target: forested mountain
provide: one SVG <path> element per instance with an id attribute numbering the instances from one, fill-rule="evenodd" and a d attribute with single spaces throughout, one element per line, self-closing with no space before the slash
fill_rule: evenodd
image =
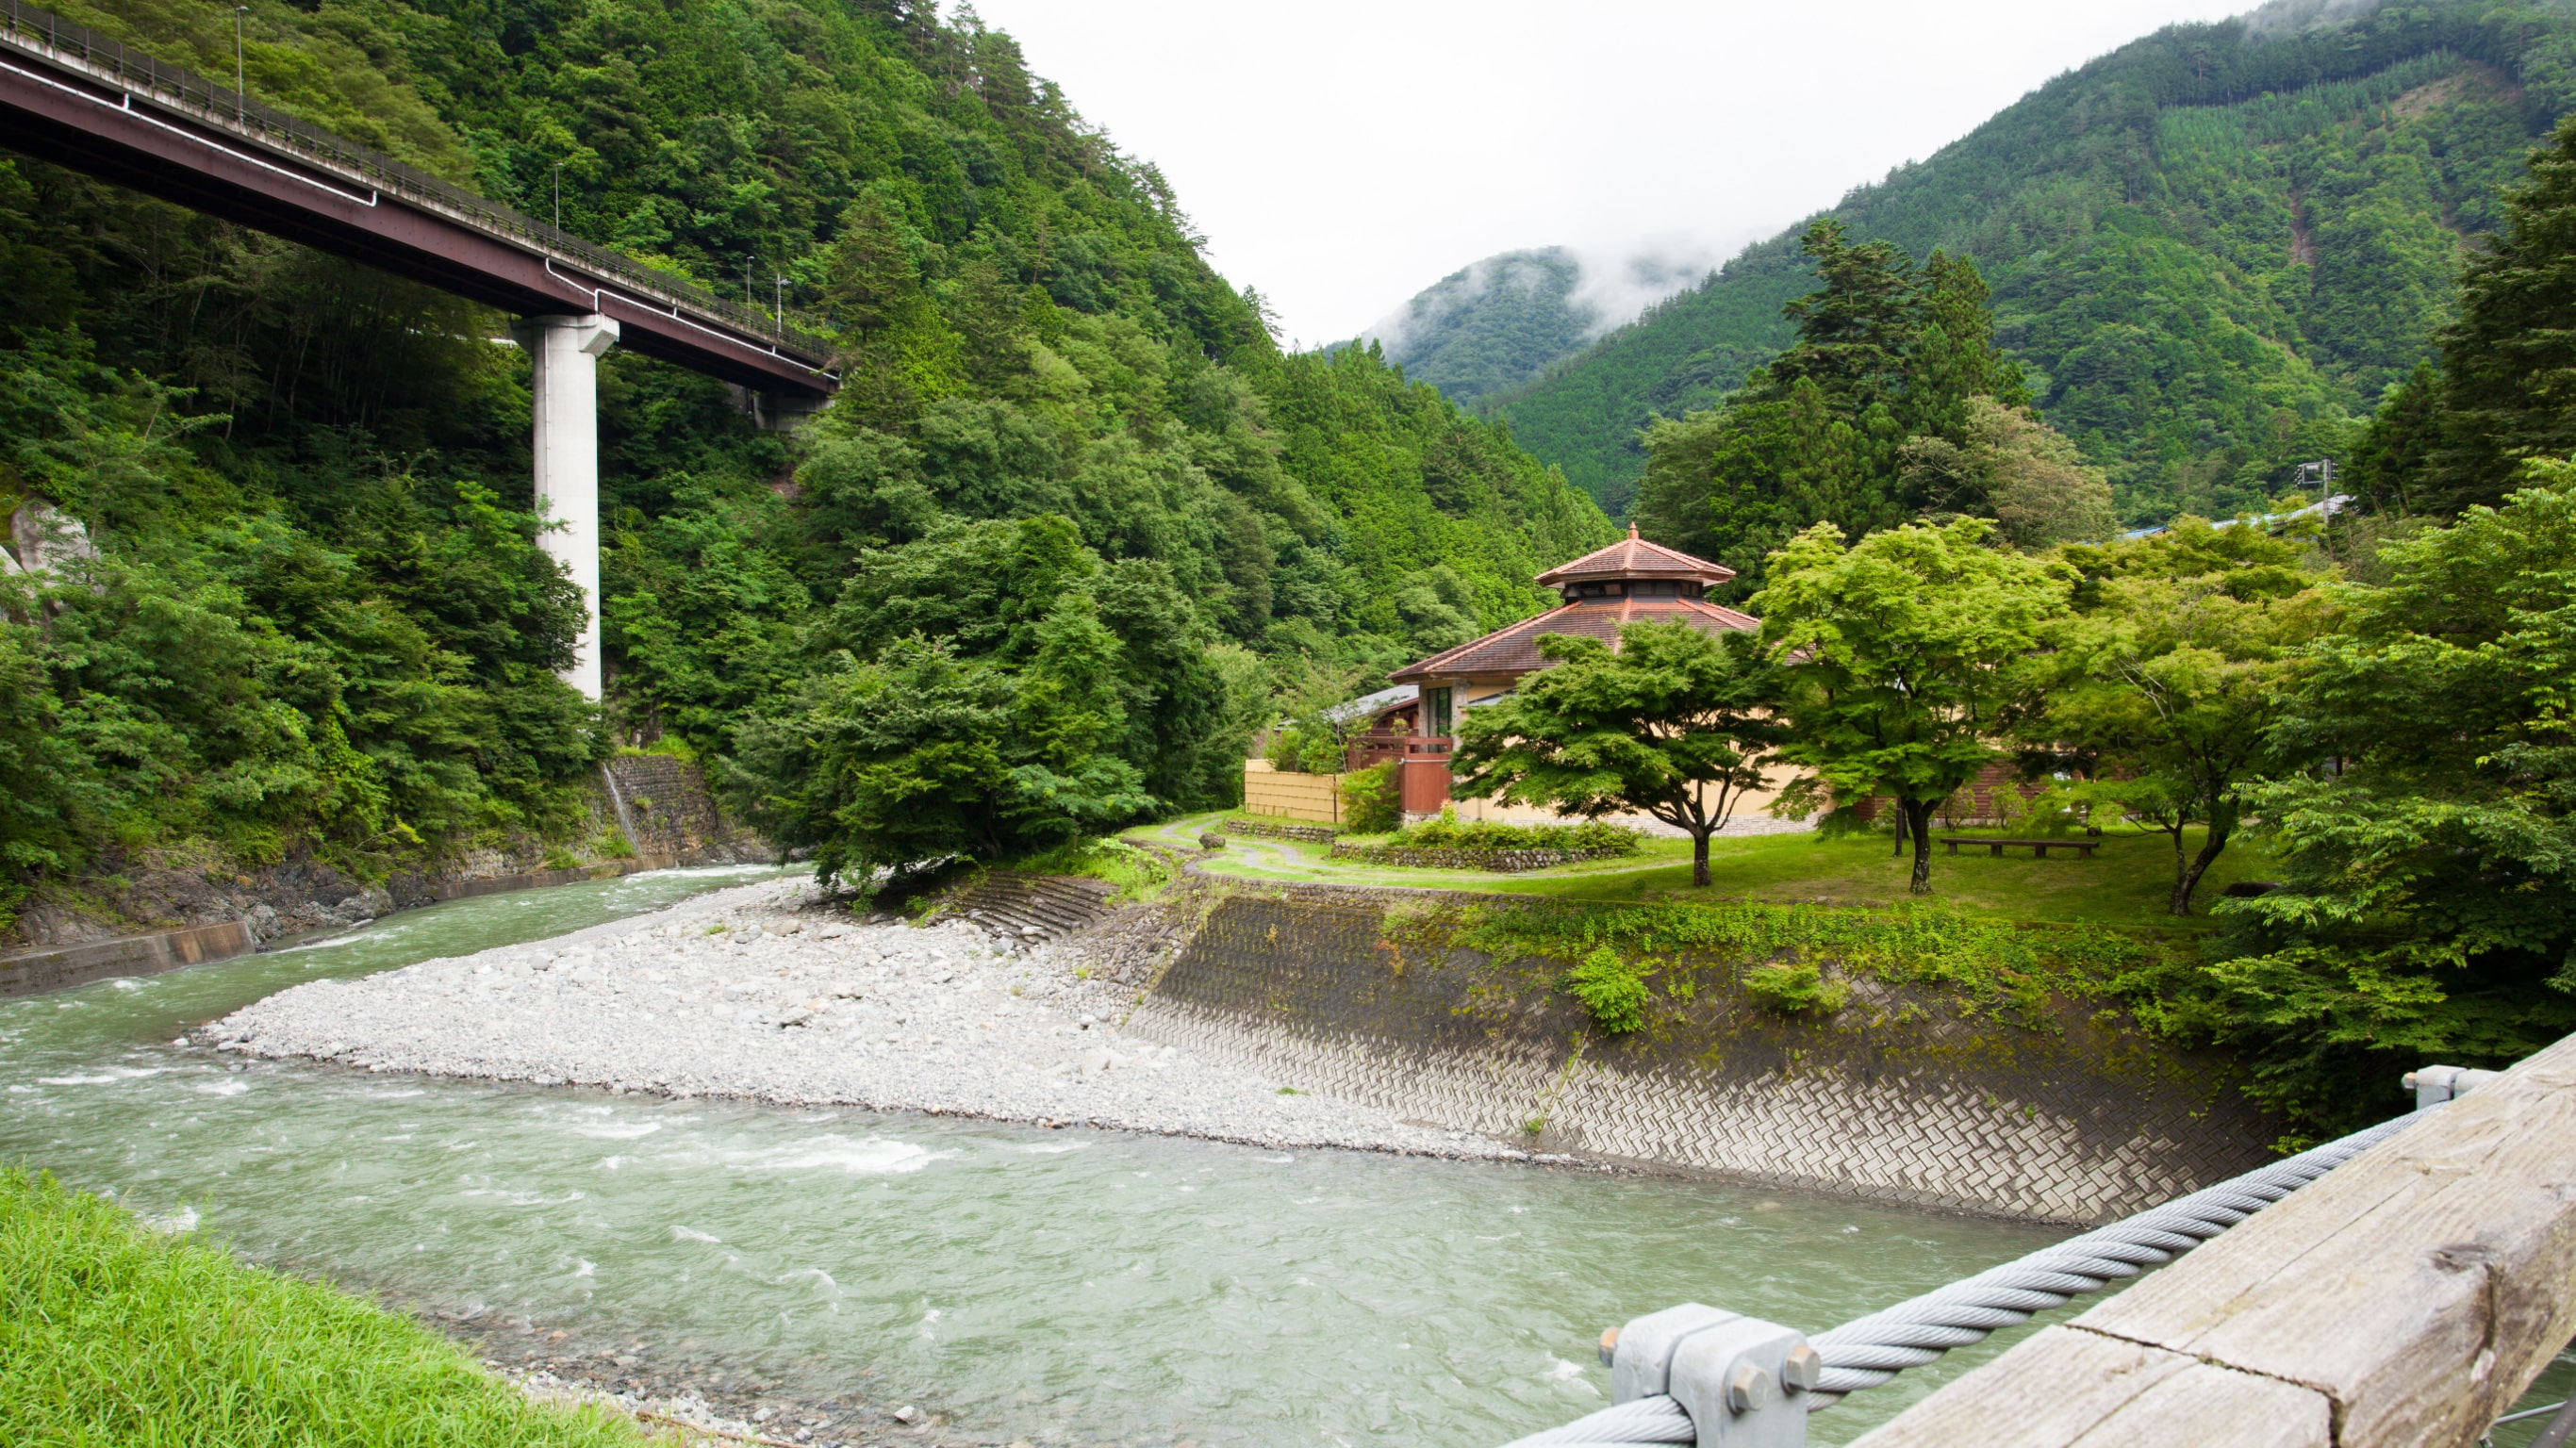
<path id="1" fill-rule="evenodd" d="M 2020 363 L 2040 413 L 2110 474 L 2123 517 L 2147 521 L 2185 510 L 2224 515 L 2287 487 L 2297 462 L 2346 450 L 2357 419 L 2430 353 L 2430 336 L 2449 314 L 2463 246 L 2496 226 L 2498 185 L 2515 178 L 2531 145 L 2576 104 L 2576 37 L 2566 5 L 2444 0 L 2380 8 L 2290 0 L 2220 24 L 2170 27 L 2054 80 L 1929 159 L 1852 192 L 1829 212 L 1857 242 L 1886 241 L 1918 261 L 1939 247 L 1972 259 L 1992 291 L 1998 343 Z M 1645 465 L 1638 434 L 1648 421 L 1710 406 L 1792 339 L 1782 305 L 1817 285 L 1799 246 L 1802 222 L 1517 392 L 1486 400 L 1518 440 L 1619 510 Z"/>
<path id="2" fill-rule="evenodd" d="M 1462 407 L 1539 378 L 1550 364 L 1576 352 L 1611 326 L 1706 275 L 1713 257 L 1693 246 L 1641 248 L 1625 256 L 1584 256 L 1562 245 L 1489 256 L 1423 290 L 1360 339 L 1374 343 L 1413 380 L 1431 383 Z"/>
<path id="3" fill-rule="evenodd" d="M 1596 313 L 1575 298 L 1582 266 L 1565 247 L 1499 253 L 1443 278 L 1372 328 L 1361 340 L 1378 342 L 1387 359 L 1403 367 L 1409 379 L 1430 383 L 1459 404 L 1535 379 L 1548 364 L 1581 348 L 1598 330 Z"/>
<path id="4" fill-rule="evenodd" d="M 573 637 L 568 588 L 532 544 L 527 367 L 496 316 L 434 292 L 30 161 L 0 157 L 0 510 L 47 497 L 98 540 L 97 560 L 0 584 L 0 900 L 147 851 L 179 849 L 244 869 L 311 846 L 364 873 L 496 838 L 570 828 L 576 788 L 610 747 L 652 745 L 778 765 L 787 741 L 865 735 L 843 776 L 898 790 L 934 777 L 941 740 L 974 763 L 983 843 L 1040 840 L 1149 807 L 1224 799 L 1244 737 L 1280 681 L 1430 651 L 1536 608 L 1531 574 L 1612 535 L 1594 504 L 1497 432 L 1368 355 L 1286 357 L 1267 334 L 1257 296 L 1215 276 L 1163 178 L 1117 153 L 998 33 L 889 0 L 770 7 L 717 0 L 493 6 L 422 0 L 304 6 L 267 0 L 247 15 L 250 92 L 528 210 L 550 215 L 559 175 L 565 226 L 717 287 L 787 277 L 789 304 L 841 340 L 842 400 L 794 438 L 756 432 L 713 382 L 619 351 L 601 365 L 607 704 L 598 714 L 553 677 Z M 232 7 L 168 0 L 65 3 L 66 16 L 194 69 L 230 73 Z M 749 762 L 726 772 L 751 801 L 782 796 Z"/>

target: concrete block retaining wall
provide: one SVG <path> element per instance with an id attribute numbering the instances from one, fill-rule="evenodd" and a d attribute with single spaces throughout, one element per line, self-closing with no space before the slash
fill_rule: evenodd
<path id="1" fill-rule="evenodd" d="M 1848 976 L 1853 1003 L 1824 1020 L 1782 1019 L 1737 992 L 1702 992 L 1670 1027 L 1610 1037 L 1553 984 L 1554 966 L 1505 968 L 1470 952 L 1410 949 L 1387 938 L 1392 894 L 1292 887 L 1218 898 L 1127 1023 L 1127 1031 L 1295 1086 L 1377 1106 L 1409 1119 L 1515 1139 L 1538 1147 L 1705 1171 L 1779 1186 L 2037 1219 L 2096 1223 L 2140 1210 L 2261 1164 L 2280 1128 L 2241 1099 L 2231 1067 L 2183 1055 L 2070 1003 L 2036 1026 L 1969 1014 L 1936 994 Z M 1436 898 L 1417 895 L 1396 908 L 1415 912 Z"/>

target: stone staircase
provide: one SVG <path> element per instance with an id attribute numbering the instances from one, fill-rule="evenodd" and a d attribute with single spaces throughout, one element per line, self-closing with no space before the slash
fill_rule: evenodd
<path id="1" fill-rule="evenodd" d="M 1105 882 L 1081 877 L 1042 876 L 992 870 L 948 898 L 938 910 L 941 918 L 971 920 L 996 933 L 1020 939 L 1059 938 L 1078 932 L 1108 915 L 1114 887 Z"/>

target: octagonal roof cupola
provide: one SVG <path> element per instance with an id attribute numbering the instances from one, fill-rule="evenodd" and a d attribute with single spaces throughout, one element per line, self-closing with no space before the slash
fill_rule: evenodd
<path id="1" fill-rule="evenodd" d="M 1682 622 L 1709 634 L 1759 630 L 1759 619 L 1704 598 L 1705 589 L 1730 581 L 1736 574 L 1724 566 L 1642 540 L 1632 525 L 1626 539 L 1540 574 L 1535 581 L 1562 594 L 1561 606 L 1390 673 L 1390 682 L 1435 687 L 1454 681 L 1501 682 L 1550 666 L 1538 650 L 1537 639 L 1551 633 L 1597 638 L 1616 647 L 1625 624 L 1649 620 Z"/>
<path id="2" fill-rule="evenodd" d="M 1631 580 L 1656 580 L 1698 584 L 1702 588 L 1725 583 L 1737 575 L 1731 568 L 1641 539 L 1636 524 L 1630 523 L 1627 538 L 1539 574 L 1534 581 L 1541 586 L 1555 588 L 1572 596 L 1578 585 Z"/>

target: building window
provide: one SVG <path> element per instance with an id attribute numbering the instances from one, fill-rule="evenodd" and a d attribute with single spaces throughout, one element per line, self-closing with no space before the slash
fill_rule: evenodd
<path id="1" fill-rule="evenodd" d="M 1451 733 L 1452 711 L 1452 690 L 1446 687 L 1429 690 L 1427 696 L 1430 712 L 1427 733 L 1433 737 L 1446 737 Z"/>

